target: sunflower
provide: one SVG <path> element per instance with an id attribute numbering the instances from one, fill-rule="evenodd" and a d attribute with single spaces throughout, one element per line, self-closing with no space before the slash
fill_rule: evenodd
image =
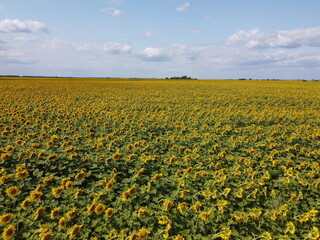
<path id="1" fill-rule="evenodd" d="M 113 181 L 109 181 L 106 185 L 106 190 L 109 191 L 111 190 L 114 184 Z"/>
<path id="2" fill-rule="evenodd" d="M 65 228 L 66 224 L 66 221 L 64 217 L 63 217 L 61 218 L 60 218 L 58 223 L 59 229 L 61 229 Z"/>
<path id="3" fill-rule="evenodd" d="M 293 222 L 289 221 L 291 222 L 287 222 L 286 225 L 286 232 L 289 232 L 290 234 L 294 234 L 296 230 L 295 225 L 294 226 Z"/>
<path id="4" fill-rule="evenodd" d="M 21 207 L 23 210 L 27 210 L 28 208 L 28 207 L 30 200 L 28 197 L 27 199 L 26 199 L 21 203 Z"/>
<path id="5" fill-rule="evenodd" d="M 199 216 L 203 221 L 207 221 L 208 217 L 213 213 L 210 209 L 208 212 L 201 212 Z"/>
<path id="6" fill-rule="evenodd" d="M 13 180 L 12 179 L 12 175 L 10 174 L 8 175 L 7 175 L 0 177 L 0 184 L 4 184 L 5 182 Z"/>
<path id="7" fill-rule="evenodd" d="M 29 176 L 29 172 L 27 170 L 23 170 L 23 171 L 16 172 L 15 176 L 17 177 L 15 178 L 21 179 L 25 178 Z"/>
<path id="8" fill-rule="evenodd" d="M 85 177 L 86 173 L 85 169 L 83 169 L 75 176 L 75 180 L 78 180 L 76 181 L 81 180 Z"/>
<path id="9" fill-rule="evenodd" d="M 313 240 L 318 240 L 320 237 L 320 233 L 319 228 L 314 226 L 311 231 L 310 233 L 309 231 L 308 238 L 309 238 Z"/>
<path id="10" fill-rule="evenodd" d="M 42 192 L 34 191 L 36 192 L 32 192 L 30 195 L 30 200 L 33 201 L 38 201 L 41 197 L 43 194 Z"/>
<path id="11" fill-rule="evenodd" d="M 148 229 L 142 228 L 140 229 L 139 230 L 138 234 L 139 240 L 145 240 L 146 239 L 148 234 L 151 232 L 147 230 Z"/>
<path id="12" fill-rule="evenodd" d="M 138 213 L 138 218 L 140 219 L 142 216 L 147 214 L 148 212 L 148 210 L 144 208 L 139 208 Z"/>
<path id="13" fill-rule="evenodd" d="M 65 184 L 66 189 L 71 189 L 73 185 L 73 182 L 71 181 L 67 181 Z"/>
<path id="14" fill-rule="evenodd" d="M 92 203 L 88 208 L 86 212 L 88 213 L 86 214 L 92 214 L 94 212 L 96 205 L 95 203 Z"/>
<path id="15" fill-rule="evenodd" d="M 49 240 L 53 239 L 54 234 L 52 233 L 42 233 L 41 236 L 41 240 Z"/>
<path id="16" fill-rule="evenodd" d="M 173 240 L 185 240 L 185 238 L 179 234 L 175 236 Z"/>
<path id="17" fill-rule="evenodd" d="M 56 219 L 58 217 L 60 208 L 57 207 L 55 208 L 51 211 L 50 218 L 51 219 Z"/>
<path id="18" fill-rule="evenodd" d="M 165 211 L 169 211 L 174 205 L 174 204 L 171 200 L 167 200 L 163 203 L 164 209 Z"/>
<path id="19" fill-rule="evenodd" d="M 1 160 L 5 161 L 9 159 L 11 155 L 8 153 L 2 153 L 1 156 Z"/>
<path id="20" fill-rule="evenodd" d="M 9 145 L 7 146 L 5 151 L 8 152 L 13 152 L 15 149 L 15 147 L 11 145 Z"/>
<path id="21" fill-rule="evenodd" d="M 153 177 L 153 181 L 155 181 L 155 182 L 160 180 L 163 176 L 163 174 L 157 174 Z"/>
<path id="22" fill-rule="evenodd" d="M 120 152 L 116 152 L 112 157 L 113 160 L 119 160 L 122 156 L 122 154 Z"/>
<path id="23" fill-rule="evenodd" d="M 9 197 L 15 197 L 19 194 L 20 190 L 18 187 L 14 186 L 7 188 L 6 192 Z"/>
<path id="24" fill-rule="evenodd" d="M 76 217 L 76 213 L 77 209 L 76 207 L 73 207 L 71 211 L 67 212 L 66 215 L 69 219 L 75 218 Z"/>
<path id="25" fill-rule="evenodd" d="M 197 201 L 192 207 L 193 212 L 196 213 L 197 213 L 202 206 L 201 202 Z"/>
<path id="26" fill-rule="evenodd" d="M 100 203 L 101 204 L 97 204 L 94 210 L 94 212 L 98 215 L 102 214 L 104 211 L 106 207 L 104 204 Z"/>
<path id="27" fill-rule="evenodd" d="M 75 193 L 74 194 L 74 199 L 78 199 L 79 197 L 83 192 L 83 190 L 81 189 L 77 189 Z"/>
<path id="28" fill-rule="evenodd" d="M 45 184 L 52 181 L 54 179 L 54 175 L 52 174 L 48 177 L 44 178 L 42 182 Z"/>
<path id="29" fill-rule="evenodd" d="M 41 206 L 42 207 L 38 207 L 36 210 L 35 218 L 33 219 L 38 220 L 41 215 L 43 215 L 44 212 L 46 208 Z"/>
<path id="30" fill-rule="evenodd" d="M 229 240 L 231 235 L 232 235 L 232 230 L 228 227 L 223 227 L 221 233 L 220 231 L 219 237 L 220 237 L 224 240 Z"/>
<path id="31" fill-rule="evenodd" d="M 180 196 L 182 198 L 183 198 L 191 191 L 189 190 L 182 190 Z"/>
<path id="32" fill-rule="evenodd" d="M 185 202 L 181 203 L 179 203 L 177 209 L 178 207 L 178 211 L 181 213 L 179 214 L 183 214 L 186 206 L 187 206 L 187 203 Z"/>
<path id="33" fill-rule="evenodd" d="M 0 223 L 4 225 L 8 223 L 12 220 L 14 215 L 12 213 L 9 213 L 5 214 L 1 216 L 0 217 Z"/>
<path id="34" fill-rule="evenodd" d="M 105 212 L 105 217 L 110 218 L 112 216 L 113 212 L 113 208 L 108 208 Z"/>
<path id="35" fill-rule="evenodd" d="M 74 225 L 70 232 L 69 231 L 69 236 L 70 238 L 74 238 L 81 230 L 83 226 L 84 225 Z"/>
<path id="36" fill-rule="evenodd" d="M 58 155 L 55 153 L 52 154 L 47 157 L 47 160 L 50 161 L 57 159 Z"/>
<path id="37" fill-rule="evenodd" d="M 16 230 L 16 228 L 12 225 L 10 225 L 4 229 L 2 234 L 2 238 L 5 240 L 9 240 L 13 238 L 15 234 Z"/>
<path id="38" fill-rule="evenodd" d="M 64 187 L 62 186 L 54 188 L 52 190 L 52 195 L 55 197 L 59 197 L 62 193 L 64 191 Z"/>

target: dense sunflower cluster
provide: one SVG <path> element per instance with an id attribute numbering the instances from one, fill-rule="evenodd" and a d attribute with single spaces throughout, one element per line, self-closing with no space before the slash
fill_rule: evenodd
<path id="1" fill-rule="evenodd" d="M 192 239 L 320 239 L 320 87 L 319 82 L 283 81 L 195 81 L 103 79 L 49 79 L 1 78 L 0 83 L 0 230 L 3 239 L 172 239 L 177 240 Z"/>

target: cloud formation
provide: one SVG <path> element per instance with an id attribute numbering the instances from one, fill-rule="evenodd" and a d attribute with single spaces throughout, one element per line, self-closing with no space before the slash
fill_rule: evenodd
<path id="1" fill-rule="evenodd" d="M 261 32 L 259 29 L 247 30 L 248 31 L 243 30 L 239 31 L 228 38 L 227 44 L 234 45 L 244 45 L 249 48 L 296 48 L 304 46 L 313 47 L 320 47 L 320 27 L 316 27 L 314 28 L 309 28 L 290 30 L 284 30 L 269 34 Z"/>
<path id="2" fill-rule="evenodd" d="M 100 12 L 111 14 L 113 16 L 118 17 L 122 15 L 123 15 L 123 11 L 120 10 L 115 8 L 102 8 L 104 9 L 100 9 Z"/>
<path id="3" fill-rule="evenodd" d="M 155 33 L 151 31 L 149 31 L 145 33 L 140 35 L 140 39 L 145 39 L 151 37 L 155 35 Z"/>
<path id="4" fill-rule="evenodd" d="M 181 12 L 186 10 L 190 5 L 190 3 L 188 2 L 186 2 L 180 6 L 177 8 L 176 7 L 176 11 L 177 11 Z"/>
<path id="5" fill-rule="evenodd" d="M 23 21 L 16 19 L 5 19 L 1 21 L 0 22 L 0 32 L 3 33 L 14 33 L 21 32 L 25 33 L 44 32 L 48 32 L 48 29 L 46 25 L 40 22 L 31 20 Z"/>
<path id="6" fill-rule="evenodd" d="M 169 60 L 170 58 L 169 54 L 166 53 L 164 49 L 156 48 L 152 47 L 148 47 L 144 49 L 143 50 L 140 54 L 137 55 L 143 60 L 146 61 L 153 61 L 160 62 Z"/>
<path id="7" fill-rule="evenodd" d="M 131 46 L 127 45 L 123 45 L 119 43 L 105 43 L 103 46 L 103 50 L 110 53 L 115 54 L 130 53 L 131 51 Z"/>

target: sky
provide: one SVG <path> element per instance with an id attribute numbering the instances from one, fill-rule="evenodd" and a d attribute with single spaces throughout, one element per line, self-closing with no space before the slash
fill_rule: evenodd
<path id="1" fill-rule="evenodd" d="M 179 76 L 187 76 L 200 79 L 233 79 L 242 78 L 265 79 L 320 79 L 320 0 L 171 0 L 27 0 L 0 0 L 0 75 L 28 75 L 82 77 L 115 77 L 160 78 Z"/>

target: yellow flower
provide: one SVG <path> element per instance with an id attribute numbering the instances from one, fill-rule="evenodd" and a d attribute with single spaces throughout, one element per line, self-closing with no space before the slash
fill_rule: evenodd
<path id="1" fill-rule="evenodd" d="M 229 240 L 232 234 L 232 230 L 228 227 L 223 227 L 221 232 L 219 233 L 219 237 L 220 237 L 224 240 Z"/>
<path id="2" fill-rule="evenodd" d="M 94 212 L 96 205 L 95 203 L 92 203 L 88 208 L 86 212 L 88 213 L 86 214 L 92 214 Z"/>
<path id="3" fill-rule="evenodd" d="M 290 234 L 294 234 L 296 229 L 294 224 L 292 223 L 294 222 L 289 221 L 291 222 L 287 222 L 286 225 L 286 232 L 289 232 Z"/>
<path id="4" fill-rule="evenodd" d="M 311 231 L 310 233 L 309 231 L 308 238 L 309 238 L 313 240 L 316 240 L 320 239 L 320 233 L 318 227 L 316 227 L 314 226 Z"/>
<path id="5" fill-rule="evenodd" d="M 308 211 L 306 214 L 312 222 L 315 222 L 317 218 L 317 215 L 319 211 L 317 210 L 313 210 L 315 209 Z"/>
<path id="6" fill-rule="evenodd" d="M 61 229 L 65 228 L 66 224 L 66 221 L 64 217 L 60 218 L 58 223 L 59 227 L 59 229 Z"/>
<path id="7" fill-rule="evenodd" d="M 69 231 L 69 236 L 70 238 L 74 238 L 81 230 L 83 226 L 84 225 L 74 225 L 70 232 Z"/>
<path id="8" fill-rule="evenodd" d="M 169 222 L 166 226 L 165 233 L 163 235 L 164 239 L 165 239 L 169 238 L 171 229 L 171 225 Z"/>
<path id="9" fill-rule="evenodd" d="M 21 179 L 25 178 L 29 176 L 29 174 L 27 170 L 22 170 L 24 171 L 17 172 L 15 176 L 19 179 Z"/>
<path id="10" fill-rule="evenodd" d="M 134 178 L 138 178 L 144 171 L 144 168 L 142 168 L 138 171 L 139 172 L 135 174 L 134 177 Z"/>
<path id="11" fill-rule="evenodd" d="M 139 240 L 144 240 L 148 237 L 146 236 L 151 232 L 147 230 L 148 229 L 142 228 L 140 230 L 139 228 L 138 236 Z"/>
<path id="12" fill-rule="evenodd" d="M 10 197 L 15 197 L 19 194 L 20 190 L 18 187 L 14 186 L 10 187 L 6 190 L 7 195 Z"/>
<path id="13" fill-rule="evenodd" d="M 77 189 L 77 190 L 74 195 L 74 199 L 78 199 L 79 197 L 83 192 L 83 190 L 81 189 Z"/>
<path id="14" fill-rule="evenodd" d="M 189 190 L 182 190 L 180 196 L 182 198 L 183 198 L 191 191 Z"/>
<path id="15" fill-rule="evenodd" d="M 44 233 L 40 234 L 41 236 L 40 235 L 41 239 L 42 240 L 49 240 L 53 239 L 54 234 L 52 233 Z"/>
<path id="16" fill-rule="evenodd" d="M 35 218 L 33 219 L 38 220 L 41 215 L 43 215 L 44 212 L 46 208 L 44 207 L 38 207 L 36 210 Z"/>
<path id="17" fill-rule="evenodd" d="M 52 154 L 47 157 L 48 162 L 49 161 L 50 161 L 54 160 L 58 158 L 58 155 L 55 153 Z"/>
<path id="18" fill-rule="evenodd" d="M 83 169 L 75 176 L 75 180 L 78 180 L 76 181 L 81 180 L 85 177 L 86 173 L 85 169 Z"/>
<path id="19" fill-rule="evenodd" d="M 187 203 L 185 202 L 181 203 L 179 203 L 178 206 L 178 211 L 181 213 L 179 214 L 183 214 L 184 211 L 186 206 L 187 206 Z"/>
<path id="20" fill-rule="evenodd" d="M 142 216 L 147 214 L 148 212 L 148 210 L 144 208 L 139 208 L 138 213 L 138 218 L 140 219 Z"/>
<path id="21" fill-rule="evenodd" d="M 262 236 L 263 236 L 263 239 L 270 240 L 272 240 L 272 236 L 271 233 L 267 232 L 264 232 Z"/>
<path id="22" fill-rule="evenodd" d="M 254 219 L 256 219 L 260 217 L 262 213 L 262 210 L 258 208 L 252 208 L 249 214 L 249 218 L 250 217 Z"/>
<path id="23" fill-rule="evenodd" d="M 97 204 L 94 210 L 94 212 L 98 215 L 102 214 L 105 210 L 106 206 L 104 204 L 100 203 L 101 204 Z"/>
<path id="24" fill-rule="evenodd" d="M 230 188 L 225 188 L 222 194 L 223 195 L 226 197 L 227 197 L 231 190 Z"/>
<path id="25" fill-rule="evenodd" d="M 171 223 L 171 221 L 167 216 L 163 215 L 164 216 L 160 216 L 159 220 L 158 218 L 158 223 L 161 225 L 165 225 L 169 223 Z"/>
<path id="26" fill-rule="evenodd" d="M 199 212 L 198 211 L 202 206 L 201 202 L 197 201 L 192 207 L 193 212 L 195 213 Z"/>
<path id="27" fill-rule="evenodd" d="M 66 215 L 69 219 L 75 218 L 76 217 L 76 213 L 77 209 L 76 207 L 73 207 L 71 211 L 67 212 Z"/>
<path id="28" fill-rule="evenodd" d="M 173 240 L 185 240 L 185 238 L 179 234 L 175 236 Z"/>
<path id="29" fill-rule="evenodd" d="M 5 240 L 9 240 L 13 238 L 15 234 L 16 230 L 16 228 L 12 225 L 10 225 L 4 229 L 2 233 L 2 238 Z"/>
<path id="30" fill-rule="evenodd" d="M 160 180 L 163 176 L 163 174 L 159 173 L 161 174 L 157 174 L 153 177 L 153 181 L 155 181 L 155 182 Z"/>
<path id="31" fill-rule="evenodd" d="M 201 212 L 199 216 L 203 221 L 207 221 L 208 218 L 213 212 L 210 210 L 206 212 Z"/>
<path id="32" fill-rule="evenodd" d="M 71 181 L 67 181 L 65 184 L 66 189 L 71 189 L 73 185 L 73 182 Z"/>
<path id="33" fill-rule="evenodd" d="M 110 218 L 112 216 L 113 212 L 113 208 L 108 208 L 105 212 L 105 217 Z"/>
<path id="34" fill-rule="evenodd" d="M 28 198 L 26 199 L 21 203 L 21 207 L 23 210 L 27 210 L 28 209 L 28 205 L 30 201 L 30 199 Z"/>
<path id="35" fill-rule="evenodd" d="M 218 209 L 222 214 L 224 212 L 226 205 L 227 207 L 228 201 L 224 200 L 218 200 L 217 207 L 218 205 Z"/>
<path id="36" fill-rule="evenodd" d="M 59 186 L 61 187 L 52 188 L 52 195 L 55 197 L 59 197 L 62 193 L 64 191 L 64 187 L 63 186 Z"/>
<path id="37" fill-rule="evenodd" d="M 43 194 L 42 192 L 34 191 L 36 192 L 32 192 L 30 195 L 30 200 L 33 201 L 38 201 L 41 197 Z"/>
<path id="38" fill-rule="evenodd" d="M 111 191 L 112 188 L 114 184 L 114 183 L 112 180 L 110 181 L 106 184 L 106 189 L 105 187 L 106 191 Z"/>
<path id="39" fill-rule="evenodd" d="M 0 217 L 0 223 L 4 225 L 8 223 L 12 220 L 14 215 L 12 213 L 9 213 L 5 214 L 1 216 Z"/>
<path id="40" fill-rule="evenodd" d="M 163 203 L 164 209 L 164 211 L 169 211 L 174 205 L 174 204 L 171 200 L 167 200 Z"/>
<path id="41" fill-rule="evenodd" d="M 51 211 L 50 219 L 56 219 L 58 217 L 60 208 L 57 207 L 55 208 Z"/>

